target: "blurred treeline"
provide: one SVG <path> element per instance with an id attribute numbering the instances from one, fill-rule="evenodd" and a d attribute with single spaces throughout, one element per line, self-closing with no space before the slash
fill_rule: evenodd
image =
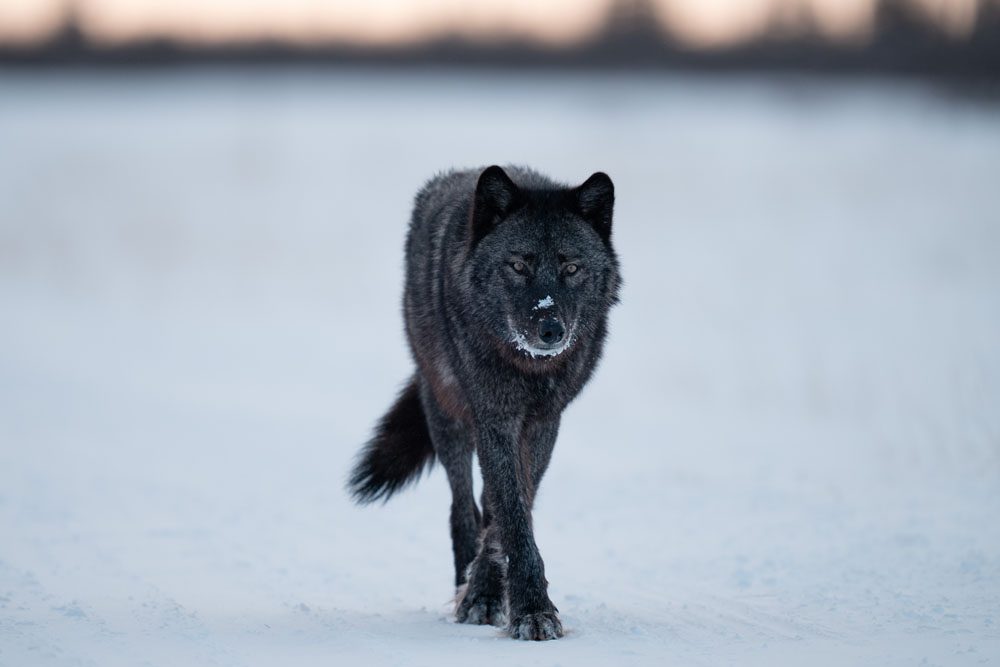
<path id="1" fill-rule="evenodd" d="M 869 33 L 854 40 L 828 39 L 805 7 L 796 16 L 794 29 L 790 29 L 786 17 L 774 17 L 770 28 L 754 39 L 726 46 L 699 48 L 685 45 L 669 35 L 655 16 L 650 0 L 615 0 L 600 30 L 584 40 L 569 45 L 553 46 L 522 39 L 479 41 L 457 36 L 433 38 L 416 44 L 367 46 L 330 42 L 308 45 L 276 41 L 199 45 L 163 39 L 152 39 L 111 46 L 96 44 L 87 38 L 72 10 L 61 28 L 52 38 L 32 46 L 0 44 L 0 65 L 47 66 L 163 66 L 179 64 L 369 64 L 399 66 L 430 65 L 708 71 L 749 71 L 770 70 L 856 74 L 894 74 L 1000 82 L 1000 1 L 982 0 L 972 27 L 965 35 L 955 36 L 912 0 L 876 0 L 873 25 Z"/>

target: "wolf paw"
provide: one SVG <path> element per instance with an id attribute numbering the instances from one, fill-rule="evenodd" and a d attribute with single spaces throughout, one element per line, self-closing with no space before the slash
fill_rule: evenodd
<path id="1" fill-rule="evenodd" d="M 487 624 L 497 626 L 503 626 L 506 621 L 506 616 L 503 598 L 490 595 L 480 595 L 466 594 L 460 600 L 456 610 L 456 615 L 458 622 L 472 624 Z"/>
<path id="2" fill-rule="evenodd" d="M 532 614 L 528 614 L 512 619 L 507 631 L 512 638 L 526 640 L 549 640 L 563 636 L 563 631 L 561 623 L 555 612 L 540 612 Z"/>

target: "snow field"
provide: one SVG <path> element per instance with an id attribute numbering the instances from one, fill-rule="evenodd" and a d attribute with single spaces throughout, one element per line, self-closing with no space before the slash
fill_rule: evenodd
<path id="1" fill-rule="evenodd" d="M 0 665 L 552 664 L 833 665 L 980 665 L 1000 661 L 1000 232 L 994 179 L 1000 170 L 1000 118 L 996 107 L 904 83 L 662 77 L 219 70 L 205 72 L 90 74 L 0 72 Z M 384 506 L 355 508 L 342 488 L 352 457 L 411 370 L 399 315 L 403 240 L 411 198 L 425 179 L 444 167 L 524 163 L 571 183 L 605 170 L 617 184 L 616 238 L 626 281 L 605 358 L 592 384 L 568 411 L 535 511 L 535 532 L 568 636 L 542 645 L 507 641 L 496 629 L 453 624 L 447 486 L 440 468 Z"/>

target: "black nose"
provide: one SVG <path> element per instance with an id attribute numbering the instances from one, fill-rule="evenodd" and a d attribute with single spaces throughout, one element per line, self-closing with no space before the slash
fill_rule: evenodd
<path id="1" fill-rule="evenodd" d="M 563 326 L 558 320 L 552 319 L 544 319 L 539 324 L 539 337 L 544 344 L 551 345 L 559 343 L 563 338 L 565 334 L 565 330 Z"/>

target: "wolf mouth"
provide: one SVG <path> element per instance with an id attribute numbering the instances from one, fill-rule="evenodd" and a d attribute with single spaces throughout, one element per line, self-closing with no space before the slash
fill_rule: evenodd
<path id="1" fill-rule="evenodd" d="M 550 348 L 541 348 L 531 344 L 528 340 L 526 334 L 519 331 L 511 325 L 511 340 L 519 350 L 526 352 L 533 358 L 557 356 L 570 347 L 573 342 L 575 337 L 572 331 L 568 334 L 560 345 Z"/>

